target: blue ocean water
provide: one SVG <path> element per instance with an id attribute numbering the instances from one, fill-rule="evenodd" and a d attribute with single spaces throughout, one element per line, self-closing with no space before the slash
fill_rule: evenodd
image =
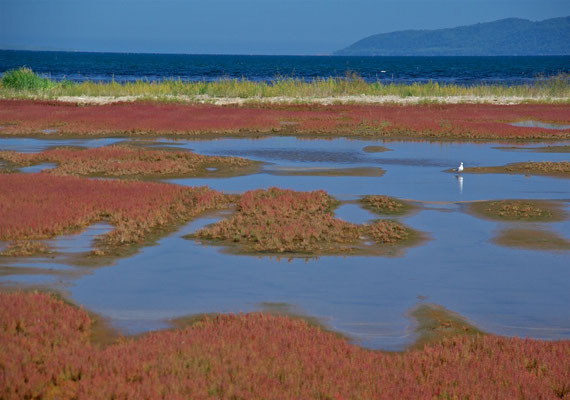
<path id="1" fill-rule="evenodd" d="M 570 56 L 478 57 L 348 57 L 326 56 L 262 56 L 150 54 L 14 51 L 1 50 L 0 55 L 0 73 L 23 66 L 29 67 L 41 74 L 57 80 L 66 79 L 76 81 L 92 80 L 97 81 L 109 81 L 113 79 L 122 82 L 144 79 L 150 80 L 179 79 L 189 81 L 204 80 L 209 81 L 226 78 L 246 79 L 256 81 L 270 81 L 283 77 L 310 80 L 315 78 L 344 77 L 353 72 L 370 81 L 399 82 L 404 83 L 434 81 L 442 83 L 470 84 L 487 83 L 515 84 L 533 82 L 539 77 L 546 77 L 563 73 L 570 73 Z"/>

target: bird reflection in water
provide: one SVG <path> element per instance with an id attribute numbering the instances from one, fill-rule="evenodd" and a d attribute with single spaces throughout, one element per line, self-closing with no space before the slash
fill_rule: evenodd
<path id="1" fill-rule="evenodd" d="M 463 176 L 461 175 L 455 175 L 456 178 L 458 182 L 459 187 L 459 191 L 461 195 L 463 191 Z"/>

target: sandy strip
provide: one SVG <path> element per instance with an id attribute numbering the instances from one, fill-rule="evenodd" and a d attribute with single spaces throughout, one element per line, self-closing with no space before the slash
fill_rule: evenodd
<path id="1" fill-rule="evenodd" d="M 248 98 L 228 97 L 211 97 L 207 95 L 187 96 L 182 95 L 178 96 L 140 96 L 65 96 L 55 97 L 57 101 L 81 104 L 109 104 L 121 102 L 133 102 L 139 100 L 170 101 L 222 105 L 241 105 L 249 103 L 288 104 L 318 104 L 322 105 L 343 104 L 395 104 L 410 105 L 431 102 L 445 104 L 487 104 L 510 105 L 528 102 L 563 103 L 570 101 L 569 97 L 516 97 L 482 96 L 417 97 L 381 96 L 342 96 L 315 98 L 311 97 L 252 97 Z"/>

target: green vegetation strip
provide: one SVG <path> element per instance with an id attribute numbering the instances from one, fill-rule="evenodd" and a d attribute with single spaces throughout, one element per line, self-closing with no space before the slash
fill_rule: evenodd
<path id="1" fill-rule="evenodd" d="M 367 153 L 377 153 L 389 151 L 393 151 L 392 150 L 386 147 L 382 146 L 367 146 L 363 148 L 363 151 Z"/>
<path id="2" fill-rule="evenodd" d="M 497 220 L 510 221 L 543 222 L 563 221 L 566 217 L 566 213 L 562 210 L 561 205 L 553 201 L 539 200 L 500 200 L 498 201 L 483 201 L 471 203 L 469 206 L 470 210 L 475 214 L 483 217 Z"/>
<path id="3" fill-rule="evenodd" d="M 521 151 L 525 152 L 544 153 L 570 153 L 570 145 L 561 145 L 559 146 L 552 146 L 530 147 L 520 147 L 516 146 L 502 147 L 493 147 L 496 149 L 508 151 Z"/>
<path id="4" fill-rule="evenodd" d="M 413 209 L 413 206 L 409 203 L 405 201 L 395 198 L 389 196 L 381 195 L 370 195 L 362 198 L 361 201 L 364 207 L 378 214 L 383 215 L 403 215 L 407 213 Z"/>
<path id="5" fill-rule="evenodd" d="M 503 246 L 520 248 L 534 250 L 557 251 L 566 251 L 570 250 L 570 241 L 554 232 L 540 229 L 505 229 L 498 236 L 493 239 L 495 243 Z"/>
<path id="6" fill-rule="evenodd" d="M 417 323 L 415 331 L 418 336 L 412 348 L 423 348 L 426 344 L 437 342 L 443 339 L 459 335 L 482 335 L 484 333 L 461 316 L 441 306 L 433 304 L 423 304 L 414 308 L 409 314 Z"/>
<path id="7" fill-rule="evenodd" d="M 0 81 L 0 97 L 31 97 L 56 98 L 62 96 L 129 96 L 161 98 L 165 99 L 179 96 L 223 98 L 276 98 L 281 97 L 304 98 L 322 98 L 348 96 L 394 96 L 403 98 L 410 97 L 445 97 L 456 96 L 479 97 L 513 97 L 544 100 L 557 98 L 566 101 L 570 98 L 570 75 L 562 74 L 546 79 L 537 80 L 531 84 L 517 85 L 483 84 L 468 86 L 449 84 L 440 84 L 436 82 L 406 84 L 375 82 L 367 82 L 357 75 L 351 75 L 344 78 L 317 78 L 311 81 L 289 78 L 276 79 L 270 82 L 254 82 L 246 80 L 224 79 L 212 82 L 201 81 L 195 82 L 186 82 L 179 79 L 170 79 L 162 81 L 141 80 L 134 82 L 119 83 L 114 81 L 107 83 L 88 81 L 81 83 L 66 81 L 56 81 L 42 77 L 26 67 L 6 72 Z"/>
<path id="8" fill-rule="evenodd" d="M 478 167 L 470 167 L 464 169 L 463 173 L 477 173 L 482 174 L 489 173 L 512 174 L 537 175 L 558 177 L 563 178 L 570 178 L 570 162 L 527 162 L 513 163 L 502 166 Z M 446 172 L 454 172 L 450 170 Z"/>

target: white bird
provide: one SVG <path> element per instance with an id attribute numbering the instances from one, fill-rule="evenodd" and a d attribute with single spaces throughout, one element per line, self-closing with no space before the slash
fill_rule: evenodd
<path id="1" fill-rule="evenodd" d="M 464 169 L 463 163 L 462 161 L 456 170 L 458 172 L 462 172 Z"/>

